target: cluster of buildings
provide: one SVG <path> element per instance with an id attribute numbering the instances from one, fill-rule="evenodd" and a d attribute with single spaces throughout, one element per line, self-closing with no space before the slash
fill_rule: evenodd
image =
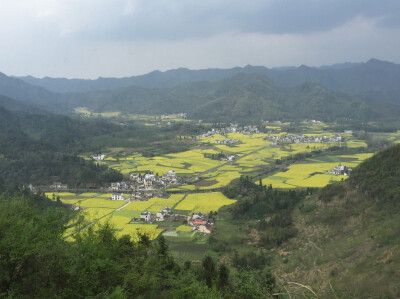
<path id="1" fill-rule="evenodd" d="M 167 188 L 175 186 L 180 185 L 184 183 L 182 178 L 176 175 L 175 170 L 169 170 L 168 173 L 161 176 L 150 174 L 141 175 L 135 174 L 131 174 L 129 182 L 121 181 L 123 182 L 113 182 L 109 188 L 111 191 L 115 191 L 115 198 L 117 198 L 118 192 L 132 192 L 131 200 L 145 200 L 156 195 L 161 192 L 157 191 L 158 189 Z"/>
<path id="2" fill-rule="evenodd" d="M 336 134 L 335 136 L 331 137 L 325 136 L 327 135 L 320 136 L 316 136 L 294 135 L 289 135 L 273 136 L 269 136 L 265 138 L 265 140 L 271 141 L 273 145 L 275 145 L 279 143 L 289 143 L 293 144 L 298 143 L 312 143 L 333 142 L 342 142 L 346 140 L 340 135 L 342 134 Z"/>
<path id="3" fill-rule="evenodd" d="M 230 145 L 236 143 L 240 142 L 238 141 L 240 140 L 233 140 L 229 138 L 228 138 L 224 140 L 215 140 L 215 144 L 219 144 Z"/>
<path id="4" fill-rule="evenodd" d="M 169 207 L 165 207 L 165 208 L 155 214 L 150 213 L 152 212 L 147 211 L 141 212 L 139 219 L 139 221 L 146 222 L 162 221 L 169 220 L 171 216 L 171 208 Z M 132 221 L 136 221 L 135 217 L 134 219 L 133 217 Z"/>
<path id="5" fill-rule="evenodd" d="M 54 182 L 51 186 L 50 184 L 50 188 L 53 189 L 57 190 L 64 189 L 68 189 L 68 185 L 66 184 L 64 184 L 60 182 Z"/>
<path id="6" fill-rule="evenodd" d="M 187 224 L 192 227 L 193 231 L 197 231 L 203 233 L 208 234 L 212 232 L 214 225 L 214 223 L 209 219 L 207 215 L 206 215 L 201 212 L 198 212 L 193 214 L 187 218 Z"/>
<path id="7" fill-rule="evenodd" d="M 161 118 L 163 119 L 168 118 L 172 119 L 170 118 L 179 119 L 187 119 L 187 113 L 173 113 L 175 114 L 162 115 Z"/>
<path id="8" fill-rule="evenodd" d="M 223 135 L 227 134 L 228 133 L 240 133 L 246 135 L 255 134 L 260 133 L 260 132 L 257 127 L 258 126 L 240 126 L 236 124 L 232 124 L 228 127 L 227 127 L 219 129 L 215 129 L 213 128 L 205 133 L 197 136 L 197 138 L 212 137 L 216 134 Z"/>
<path id="9" fill-rule="evenodd" d="M 208 218 L 208 215 L 206 215 L 201 212 L 197 212 L 187 217 L 187 225 L 192 227 L 192 230 L 198 232 L 208 234 L 212 232 L 214 225 L 211 219 Z M 142 222 L 146 222 L 151 223 L 155 221 L 158 222 L 174 219 L 174 216 L 178 216 L 180 215 L 172 215 L 171 208 L 166 207 L 155 214 L 148 211 L 141 212 L 139 219 L 133 218 L 132 221 L 136 221 L 138 220 Z"/>

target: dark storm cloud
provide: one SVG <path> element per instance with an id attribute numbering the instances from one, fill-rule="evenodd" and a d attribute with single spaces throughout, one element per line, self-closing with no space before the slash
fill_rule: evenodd
<path id="1" fill-rule="evenodd" d="M 156 69 L 165 70 L 181 67 L 198 69 L 212 67 L 225 68 L 250 64 L 272 66 L 295 65 L 323 65 L 346 61 L 365 61 L 373 57 L 400 63 L 400 0 L 203 0 L 2 0 L 0 12 L 0 40 L 5 41 L 0 49 L 0 72 L 16 75 L 57 76 L 95 78 L 99 76 L 127 76 L 145 73 Z"/>

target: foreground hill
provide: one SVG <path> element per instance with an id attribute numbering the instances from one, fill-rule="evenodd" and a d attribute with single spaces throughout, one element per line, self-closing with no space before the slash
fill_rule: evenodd
<path id="1" fill-rule="evenodd" d="M 330 185 L 322 189 L 319 194 L 304 201 L 294 213 L 293 217 L 295 227 L 298 232 L 296 236 L 278 249 L 282 258 L 276 265 L 275 275 L 284 281 L 301 283 L 311 287 L 316 293 L 325 298 L 346 297 L 363 297 L 396 298 L 400 296 L 400 274 L 398 270 L 400 266 L 400 217 L 399 186 L 400 174 L 398 170 L 400 166 L 400 144 L 378 153 L 355 169 L 348 182 Z M 300 292 L 310 295 L 309 291 L 294 284 L 288 284 L 289 291 Z"/>
<path id="2" fill-rule="evenodd" d="M 372 59 L 365 63 L 348 63 L 317 68 L 304 66 L 287 68 L 271 69 L 260 66 L 254 66 L 238 67 L 230 69 L 215 69 L 193 70 L 182 68 L 164 72 L 156 71 L 144 75 L 125 78 L 101 78 L 94 80 L 55 78 L 47 77 L 40 79 L 29 76 L 19 78 L 30 84 L 44 88 L 54 92 L 83 92 L 99 90 L 117 89 L 122 87 L 137 86 L 148 88 L 167 88 L 190 82 L 201 81 L 214 81 L 232 77 L 240 73 L 265 75 L 281 86 L 292 87 L 300 85 L 308 81 L 316 82 L 334 91 L 347 93 L 364 97 L 371 97 L 378 100 L 386 100 L 394 102 L 400 102 L 400 65 Z"/>
<path id="3" fill-rule="evenodd" d="M 186 83 L 169 89 L 148 89 L 140 87 L 132 87 L 98 92 L 80 93 L 66 95 L 69 99 L 63 102 L 71 109 L 78 106 L 85 106 L 95 111 L 121 111 L 133 113 L 160 114 L 182 112 L 188 113 L 190 117 L 211 120 L 250 120 L 255 121 L 263 119 L 299 119 L 310 118 L 328 120 L 343 118 L 349 118 L 362 120 L 383 118 L 388 119 L 397 118 L 400 114 L 400 109 L 398 105 L 370 100 L 366 100 L 331 91 L 315 83 L 305 83 L 297 87 L 290 88 L 277 86 L 266 76 L 251 74 L 240 74 L 233 77 L 213 82 L 205 82 Z"/>

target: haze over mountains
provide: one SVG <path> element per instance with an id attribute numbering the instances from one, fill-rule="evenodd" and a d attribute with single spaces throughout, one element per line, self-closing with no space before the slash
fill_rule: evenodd
<path id="1" fill-rule="evenodd" d="M 394 118 L 400 116 L 400 65 L 372 59 L 365 63 L 347 63 L 315 68 L 305 66 L 271 69 L 264 67 L 247 66 L 243 68 L 192 70 L 182 68 L 165 72 L 155 71 L 145 75 L 126 78 L 102 78 L 91 80 L 57 78 L 9 77 L 0 73 L 0 94 L 39 107 L 58 112 L 72 111 L 74 107 L 85 106 L 94 111 L 121 111 L 133 113 L 159 114 L 181 112 L 186 112 L 193 118 L 230 120 L 231 119 L 247 119 L 252 117 L 260 119 L 301 118 L 333 119 L 346 118 L 367 120 L 371 119 Z"/>

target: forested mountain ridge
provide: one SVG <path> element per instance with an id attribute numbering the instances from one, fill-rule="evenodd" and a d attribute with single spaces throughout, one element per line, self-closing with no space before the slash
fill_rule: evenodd
<path id="1" fill-rule="evenodd" d="M 400 115 L 400 106 L 392 95 L 397 95 L 397 79 L 400 67 L 394 64 L 372 60 L 364 64 L 319 69 L 303 66 L 293 69 L 271 70 L 261 67 L 248 67 L 229 70 L 211 70 L 210 80 L 191 82 L 184 81 L 199 80 L 208 70 L 193 71 L 200 76 L 190 76 L 192 71 L 184 69 L 176 70 L 177 74 L 189 74 L 185 76 L 177 75 L 180 79 L 174 84 L 158 84 L 164 88 L 149 88 L 152 84 L 142 84 L 147 87 L 133 86 L 97 91 L 67 93 L 63 94 L 51 92 L 41 87 L 33 86 L 19 79 L 8 77 L 3 74 L 0 77 L 0 93 L 17 100 L 27 102 L 32 105 L 39 105 L 47 110 L 71 114 L 74 108 L 84 106 L 95 112 L 122 111 L 129 113 L 162 114 L 185 112 L 192 118 L 219 121 L 277 119 L 319 119 L 323 120 L 350 119 L 360 120 L 395 119 Z M 174 70 L 163 73 L 153 73 L 151 77 L 163 74 L 162 80 L 175 80 L 175 76 L 168 77 L 167 74 L 174 74 Z M 228 77 L 221 79 L 222 74 L 229 73 Z M 151 81 L 157 87 L 157 80 Z M 340 94 L 333 90 L 341 90 Z"/>
<path id="2" fill-rule="evenodd" d="M 229 120 L 270 119 L 274 120 L 283 119 L 314 119 L 331 120 L 341 118 L 347 118 L 363 120 L 384 118 L 389 119 L 398 117 L 400 113 L 400 105 L 363 99 L 331 91 L 316 83 L 307 82 L 297 87 L 291 88 L 277 86 L 268 77 L 255 74 L 239 74 L 233 77 L 213 82 L 206 81 L 182 84 L 168 89 L 147 89 L 140 87 L 132 87 L 96 92 L 68 94 L 66 102 L 70 109 L 79 105 L 83 105 L 94 111 L 121 111 L 133 113 L 160 114 L 182 112 L 188 113 L 189 117 L 212 120 Z"/>
<path id="3" fill-rule="evenodd" d="M 214 81 L 235 76 L 240 73 L 266 75 L 278 85 L 289 87 L 297 86 L 309 81 L 316 82 L 331 90 L 367 97 L 371 97 L 377 100 L 385 100 L 395 102 L 400 102 L 400 88 L 398 83 L 400 79 L 400 65 L 375 59 L 372 59 L 364 63 L 351 63 L 320 67 L 321 68 L 303 66 L 286 68 L 275 68 L 270 69 L 262 66 L 255 66 L 237 67 L 230 69 L 214 69 L 192 70 L 183 68 L 162 72 L 156 71 L 143 75 L 124 78 L 99 78 L 95 80 L 52 78 L 47 77 L 40 79 L 29 76 L 19 78 L 30 84 L 42 87 L 55 92 L 82 92 L 98 90 L 118 89 L 123 87 L 136 86 L 148 88 L 164 88 L 173 87 L 186 82 L 205 81 Z"/>

